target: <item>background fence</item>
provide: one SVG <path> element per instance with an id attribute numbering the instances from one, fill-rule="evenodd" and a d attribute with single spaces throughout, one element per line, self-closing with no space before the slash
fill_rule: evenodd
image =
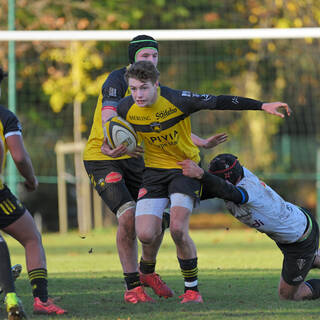
<path id="1" fill-rule="evenodd" d="M 275 36 L 262 39 L 254 36 L 250 39 L 226 40 L 205 39 L 199 40 L 170 40 L 170 31 L 165 41 L 160 39 L 160 58 L 158 67 L 161 72 L 161 83 L 179 89 L 187 89 L 198 93 L 229 94 L 249 97 L 266 101 L 285 101 L 294 109 L 292 116 L 283 120 L 261 112 L 203 111 L 192 116 L 193 132 L 204 137 L 220 132 L 228 133 L 230 141 L 212 150 L 201 151 L 204 168 L 212 157 L 221 152 L 230 152 L 238 155 L 241 162 L 260 176 L 288 200 L 309 208 L 315 213 L 317 204 L 317 172 L 319 132 L 318 123 L 320 109 L 319 102 L 320 95 L 319 36 L 293 39 L 277 39 L 277 30 L 273 30 Z M 74 102 L 78 101 L 81 106 L 81 120 L 76 129 L 81 139 L 86 139 L 89 135 L 94 111 L 101 84 L 110 71 L 128 64 L 127 41 L 54 41 L 16 41 L 16 88 L 17 104 L 16 111 L 23 125 L 24 138 L 40 182 L 39 191 L 32 195 L 19 190 L 20 195 L 32 213 L 39 212 L 45 217 L 45 230 L 58 230 L 57 176 L 55 148 L 57 141 L 69 142 L 74 140 Z M 71 227 L 76 227 L 76 200 L 73 155 L 67 155 L 66 160 L 69 223 Z M 220 201 L 205 201 L 197 211 L 215 212 L 223 210 Z M 7 105 L 7 85 L 3 82 L 1 104 Z M 3 57 L 8 51 L 8 41 L 2 41 L 0 31 L 0 44 Z M 126 39 L 141 33 L 137 31 L 133 36 L 126 34 Z M 153 36 L 151 31 L 142 31 Z"/>

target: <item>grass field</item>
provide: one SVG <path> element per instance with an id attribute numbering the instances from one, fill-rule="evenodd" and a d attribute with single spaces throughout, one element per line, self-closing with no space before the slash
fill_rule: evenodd
<path id="1" fill-rule="evenodd" d="M 173 298 L 167 300 L 156 298 L 151 290 L 147 289 L 151 296 L 155 298 L 158 303 L 133 305 L 125 304 L 123 300 L 124 285 L 115 245 L 115 228 L 91 233 L 83 239 L 76 232 L 65 235 L 53 234 L 44 234 L 43 239 L 47 254 L 49 278 L 49 295 L 59 299 L 59 304 L 69 310 L 69 315 L 60 318 L 71 319 L 155 320 L 222 319 L 288 319 L 319 319 L 320 305 L 318 300 L 299 302 L 278 301 L 277 288 L 282 260 L 282 255 L 273 242 L 263 235 L 253 230 L 225 230 L 191 231 L 198 249 L 199 267 L 199 285 L 205 304 L 180 305 L 178 297 L 183 291 L 183 281 L 179 270 L 174 247 L 169 233 L 167 232 L 157 260 L 157 271 L 167 283 L 176 293 Z M 19 263 L 23 264 L 23 273 L 16 283 L 17 290 L 31 319 L 57 319 L 57 317 L 39 316 L 32 316 L 32 296 L 24 261 L 24 250 L 16 241 L 6 236 L 11 254 L 12 264 Z M 312 270 L 310 277 L 320 277 L 319 270 Z M 4 307 L 0 311 L 0 318 L 4 318 Z"/>

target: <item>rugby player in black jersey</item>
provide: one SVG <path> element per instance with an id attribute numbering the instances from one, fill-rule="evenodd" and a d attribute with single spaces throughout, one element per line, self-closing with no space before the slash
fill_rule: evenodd
<path id="1" fill-rule="evenodd" d="M 287 104 L 281 102 L 265 103 L 252 99 L 226 95 L 216 96 L 208 94 L 196 94 L 189 91 L 174 90 L 167 87 L 159 86 L 159 73 L 155 66 L 149 61 L 140 61 L 131 65 L 126 72 L 125 76 L 132 94 L 121 100 L 118 105 L 117 110 L 118 114 L 131 124 L 144 144 L 144 151 L 145 169 L 143 173 L 143 182 L 139 192 L 136 210 L 136 230 L 138 238 L 142 243 L 152 245 L 161 233 L 162 212 L 170 202 L 170 233 L 176 245 L 179 264 L 184 277 L 185 291 L 181 296 L 181 303 L 196 302 L 204 302 L 198 290 L 197 270 L 197 257 L 196 248 L 189 234 L 189 218 L 195 203 L 199 201 L 201 185 L 198 180 L 187 177 L 182 174 L 181 166 L 176 163 L 187 158 L 199 163 L 199 150 L 191 140 L 191 127 L 190 114 L 204 109 L 217 110 L 262 110 L 283 117 L 278 109 L 284 107 L 289 115 L 290 110 Z"/>
<path id="2" fill-rule="evenodd" d="M 124 78 L 127 66 L 110 73 L 103 85 L 95 113 L 90 135 L 84 153 L 84 163 L 88 174 L 95 188 L 105 203 L 118 218 L 117 242 L 118 252 L 124 275 L 126 286 L 124 298 L 126 302 L 135 303 L 152 301 L 145 291 L 141 284 L 151 287 L 158 296 L 168 298 L 174 294 L 155 271 L 156 258 L 163 236 L 163 231 L 151 245 L 142 245 L 142 255 L 138 269 L 138 258 L 135 228 L 135 204 L 142 181 L 142 173 L 144 166 L 140 148 L 132 157 L 125 154 L 126 150 L 122 145 L 112 150 L 105 142 L 102 125 L 113 116 L 117 115 L 116 109 L 119 101 L 124 97 L 130 95 L 130 89 Z M 149 61 L 156 66 L 158 62 L 158 43 L 152 37 L 145 35 L 139 35 L 129 43 L 128 52 L 130 65 L 136 61 Z M 191 135 L 197 145 L 206 148 L 210 148 L 225 141 L 227 137 L 225 134 L 219 134 L 203 140 L 195 135 Z"/>
<path id="3" fill-rule="evenodd" d="M 26 262 L 29 278 L 33 293 L 34 298 L 33 309 L 34 313 L 49 314 L 65 314 L 67 311 L 54 304 L 51 298 L 48 299 L 48 288 L 46 258 L 42 242 L 41 236 L 31 215 L 18 199 L 13 195 L 8 187 L 0 180 L 0 229 L 10 235 L 22 244 L 25 250 Z M 21 125 L 15 114 L 3 106 L 0 106 L 0 137 L 4 149 L 3 160 L 1 164 L 3 169 L 5 162 L 5 154 L 9 151 L 20 174 L 25 180 L 24 185 L 28 191 L 33 191 L 37 189 L 38 185 L 30 157 L 24 146 Z M 4 74 L 0 67 L 0 75 L 1 81 Z M 11 318 L 15 320 L 20 318 Z M 5 290 L 5 287 L 1 287 Z"/>
<path id="4" fill-rule="evenodd" d="M 320 279 L 312 279 L 304 281 L 311 268 L 320 268 L 319 243 L 319 229 L 318 224 L 311 213 L 307 210 L 286 201 L 250 171 L 241 165 L 236 156 L 229 154 L 221 154 L 212 159 L 209 165 L 209 172 L 206 172 L 191 160 L 185 160 L 179 163 L 182 167 L 183 174 L 191 178 L 199 179 L 203 185 L 206 199 L 217 197 L 225 200 L 226 206 L 232 215 L 243 223 L 269 236 L 281 250 L 284 257 L 278 291 L 280 299 L 300 301 L 299 300 L 319 299 L 320 295 Z"/>

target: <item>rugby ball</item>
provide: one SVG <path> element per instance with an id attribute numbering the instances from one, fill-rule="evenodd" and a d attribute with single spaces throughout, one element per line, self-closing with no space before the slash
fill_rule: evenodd
<path id="1" fill-rule="evenodd" d="M 126 146 L 129 152 L 134 151 L 137 145 L 137 135 L 131 124 L 126 121 L 122 118 L 116 115 L 106 122 L 103 128 L 104 130 L 104 135 L 110 147 L 113 149 L 117 147 L 122 144 L 122 145 Z"/>

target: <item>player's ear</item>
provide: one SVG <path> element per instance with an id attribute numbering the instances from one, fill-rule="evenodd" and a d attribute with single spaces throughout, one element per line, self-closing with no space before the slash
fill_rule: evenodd
<path id="1" fill-rule="evenodd" d="M 159 80 L 157 80 L 155 84 L 156 87 L 160 86 L 159 85 Z"/>

